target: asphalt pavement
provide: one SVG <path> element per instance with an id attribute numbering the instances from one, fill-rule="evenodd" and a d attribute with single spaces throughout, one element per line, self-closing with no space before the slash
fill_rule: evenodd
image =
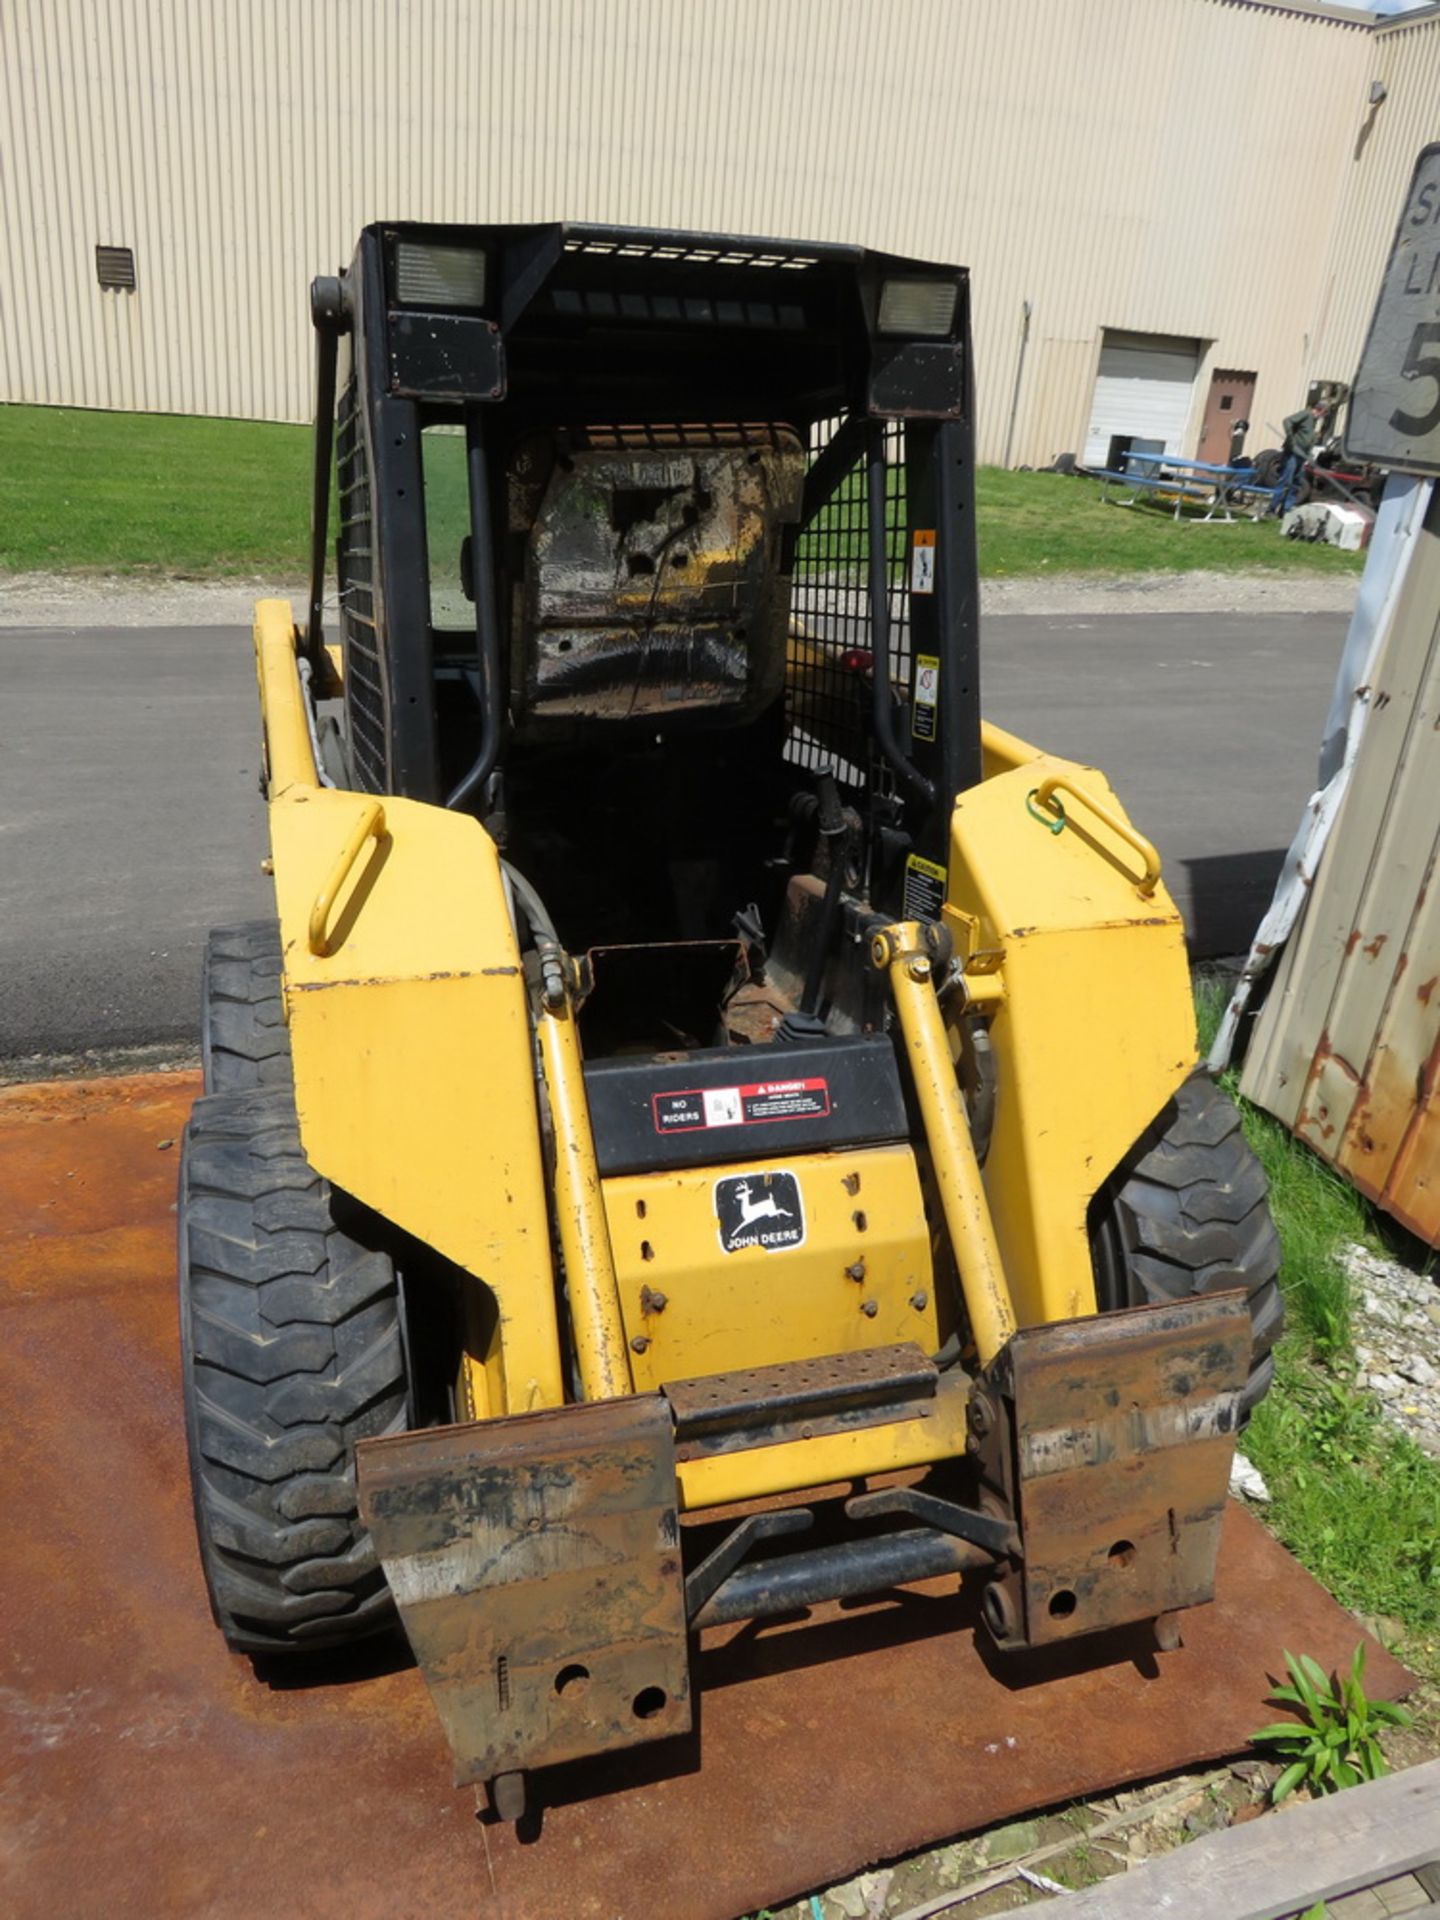
<path id="1" fill-rule="evenodd" d="M 0 918 L 0 1058 L 192 1041 L 197 1029 L 199 971 L 205 936 L 211 925 L 263 915 L 272 889 L 259 868 L 268 846 L 258 784 L 260 724 L 250 635 L 244 629 L 0 630 Z"/>
<path id="2" fill-rule="evenodd" d="M 1210 959 L 1246 952 L 1315 783 L 1320 739 L 1350 616 L 1312 612 L 1253 616 L 1216 613 L 1055 617 L 1005 616 L 982 624 L 982 702 L 986 716 L 1044 748 L 1103 769 L 1135 824 L 1161 851 L 1166 883 L 1185 918 L 1193 959 Z"/>
<path id="3" fill-rule="evenodd" d="M 206 929 L 267 912 L 264 811 L 258 794 L 259 724 L 249 632 L 243 628 L 33 629 L 0 629 L 0 1060 L 36 1059 L 82 1052 L 192 1043 L 197 1028 L 199 967 Z M 984 622 L 984 706 L 989 717 L 1038 744 L 1103 768 L 1139 827 L 1157 843 L 1198 958 L 1238 952 L 1247 945 L 1312 785 L 1320 732 L 1347 622 L 1344 614 L 1224 615 L 995 616 Z"/>

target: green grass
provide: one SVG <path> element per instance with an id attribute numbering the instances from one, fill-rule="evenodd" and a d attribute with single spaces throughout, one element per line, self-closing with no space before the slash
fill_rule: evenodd
<path id="1" fill-rule="evenodd" d="M 1042 473 L 1015 473 L 982 467 L 978 480 L 978 535 L 983 575 L 994 578 L 1048 573 L 1137 572 L 1189 570 L 1357 573 L 1365 556 L 1283 539 L 1274 521 L 1200 525 L 1190 518 L 1176 523 L 1169 508 L 1147 505 L 1126 509 L 1102 500 L 1099 481 Z"/>
<path id="2" fill-rule="evenodd" d="M 279 581 L 304 574 L 308 545 L 310 429 L 305 427 L 0 405 L 0 569 L 219 577 L 258 573 Z M 1281 539 L 1274 523 L 1201 526 L 1174 522 L 1167 510 L 1145 507 L 1127 510 L 1102 503 L 1098 482 L 984 467 L 978 475 L 978 532 L 982 575 L 997 578 L 1054 574 L 1267 569 L 1288 572 L 1357 572 L 1363 557 Z M 855 521 L 861 485 L 858 475 L 818 523 L 833 530 Z M 843 561 L 864 565 L 860 537 L 843 531 L 837 542 Z"/>
<path id="3" fill-rule="evenodd" d="M 1418 1673 L 1440 1680 L 1440 1465 L 1381 1419 L 1372 1396 L 1356 1391 L 1351 1334 L 1351 1285 L 1338 1256 L 1346 1243 L 1381 1246 L 1368 1204 L 1275 1120 L 1242 1100 L 1245 1132 L 1266 1170 L 1283 1250 L 1282 1281 L 1289 1325 L 1278 1350 L 1276 1382 L 1243 1436 L 1243 1449 L 1266 1478 L 1274 1498 L 1265 1518 L 1284 1544 L 1342 1603 L 1370 1617 L 1384 1616 L 1404 1629 L 1398 1651 Z M 1201 976 L 1195 998 L 1203 1045 L 1208 1045 L 1225 1000 L 1224 988 Z"/>
<path id="4" fill-rule="evenodd" d="M 1318 1360 L 1343 1365 L 1352 1356 L 1351 1281 L 1337 1254 L 1347 1244 L 1375 1245 L 1366 1203 L 1347 1183 L 1280 1124 L 1247 1104 L 1244 1113 L 1245 1133 L 1268 1175 L 1273 1209 L 1284 1245 L 1287 1309 L 1291 1323 L 1301 1331 Z"/>
<path id="5" fill-rule="evenodd" d="M 977 479 L 978 543 L 982 576 L 999 578 L 1068 573 L 1121 573 L 1207 570 L 1359 573 L 1365 556 L 1283 539 L 1275 521 L 1197 525 L 1195 513 L 1176 524 L 1169 507 L 1148 505 L 1125 509 L 1103 499 L 1101 483 L 1084 478 L 981 467 Z M 860 510 L 865 481 L 858 473 L 846 483 L 816 521 L 821 565 L 864 565 L 865 549 Z M 890 558 L 898 568 L 903 559 L 904 534 L 892 534 Z M 802 542 L 799 564 L 806 565 L 806 548 Z"/>
<path id="6" fill-rule="evenodd" d="M 0 569 L 212 577 L 260 573 L 279 582 L 301 577 L 307 569 L 311 438 L 307 428 L 258 423 L 13 406 L 0 406 Z"/>
<path id="7" fill-rule="evenodd" d="M 1341 1374 L 1317 1368 L 1299 1336 L 1291 1334 L 1281 1347 L 1275 1388 L 1259 1408 L 1244 1439 L 1245 1451 L 1269 1482 L 1275 1501 L 1266 1518 L 1283 1543 L 1342 1603 L 1367 1616 L 1391 1619 L 1404 1631 L 1396 1651 L 1428 1679 L 1440 1679 L 1440 1467 L 1408 1439 L 1380 1421 L 1368 1396 L 1356 1393 Z"/>

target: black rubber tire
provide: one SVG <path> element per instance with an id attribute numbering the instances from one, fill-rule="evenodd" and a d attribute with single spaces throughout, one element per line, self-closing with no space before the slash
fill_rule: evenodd
<path id="1" fill-rule="evenodd" d="M 202 977 L 201 1055 L 204 1087 L 207 1093 L 250 1089 L 265 1085 L 290 1086 L 292 1069 L 290 1042 L 283 1011 L 281 940 L 277 921 L 258 921 L 212 931 L 207 940 Z"/>
<path id="2" fill-rule="evenodd" d="M 285 1090 L 266 1088 L 213 1095 L 197 1101 L 184 1137 L 178 1210 L 182 1375 L 197 1534 L 214 1616 L 232 1649 L 253 1654 L 297 1652 L 352 1643 L 393 1627 L 396 1615 L 382 1570 L 357 1512 L 353 1449 L 360 1438 L 405 1430 L 410 1423 L 399 1289 L 392 1259 L 367 1233 L 367 1216 L 335 1194 L 302 1156 L 292 1098 Z"/>
<path id="3" fill-rule="evenodd" d="M 1278 448 L 1269 448 L 1263 450 L 1254 457 L 1252 472 L 1253 485 L 1260 488 L 1269 488 L 1276 483 L 1281 463 L 1284 458 L 1283 450 Z"/>
<path id="4" fill-rule="evenodd" d="M 1278 1277 L 1281 1245 L 1269 1210 L 1267 1182 L 1261 1165 L 1244 1139 L 1239 1112 L 1225 1093 L 1202 1071 L 1192 1075 L 1096 1202 L 1091 1213 L 1092 1256 L 1101 1311 L 1176 1300 L 1242 1287 L 1249 1296 L 1252 1325 L 1251 1373 L 1241 1401 L 1246 1419 L 1268 1390 L 1274 1372 L 1273 1348 L 1283 1328 L 1284 1312 Z"/>

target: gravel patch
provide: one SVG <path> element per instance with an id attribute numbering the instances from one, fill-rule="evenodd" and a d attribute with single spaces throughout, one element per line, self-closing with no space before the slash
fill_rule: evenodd
<path id="1" fill-rule="evenodd" d="M 982 580 L 982 611 L 988 614 L 1160 614 L 1205 612 L 1251 614 L 1350 611 L 1354 606 L 1360 575 L 1302 574 L 1260 570 L 1241 572 L 1138 573 L 1114 576 L 1072 575 Z"/>
<path id="2" fill-rule="evenodd" d="M 1347 611 L 1353 606 L 1359 576 L 1261 571 L 1236 573 L 1198 572 L 1115 575 L 1058 575 L 982 580 L 982 611 L 995 616 L 1010 613 L 1030 615 L 1317 612 Z M 253 577 L 217 581 L 12 573 L 0 585 L 0 627 L 52 628 L 170 626 L 249 626 L 258 597 L 288 597 L 299 611 L 309 590 L 303 585 Z M 334 597 L 327 597 L 327 610 L 334 614 Z"/>
<path id="3" fill-rule="evenodd" d="M 1440 1287 L 1432 1277 L 1416 1273 L 1394 1260 L 1351 1244 L 1341 1256 L 1354 1285 L 1354 1349 L 1359 1370 L 1355 1384 L 1373 1394 L 1386 1420 L 1407 1434 L 1431 1456 L 1440 1460 Z"/>
<path id="4" fill-rule="evenodd" d="M 53 1080 L 102 1077 L 195 1070 L 200 1064 L 199 1049 L 194 1043 L 175 1041 L 59 1052 L 41 1052 L 0 1058 L 0 1088 Z"/>
<path id="5" fill-rule="evenodd" d="M 308 586 L 257 578 L 240 578 L 214 581 L 36 574 L 11 574 L 0 579 L 0 628 L 102 628 L 250 626 L 256 601 L 263 597 L 289 598 L 299 612 L 308 598 Z M 333 597 L 326 606 L 333 613 Z"/>

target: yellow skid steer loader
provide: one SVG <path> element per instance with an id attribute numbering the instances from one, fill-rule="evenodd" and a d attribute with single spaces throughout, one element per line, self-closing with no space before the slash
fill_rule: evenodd
<path id="1" fill-rule="evenodd" d="M 277 917 L 211 936 L 204 999 L 205 1090 L 186 1135 L 179 1228 L 187 1416 L 200 1546 L 216 1618 L 234 1649 L 299 1657 L 403 1625 L 465 1782 L 487 1782 L 498 1813 L 516 1818 L 536 1769 L 687 1731 L 697 1631 L 947 1575 L 979 1584 L 984 1632 L 1014 1652 L 1147 1619 L 1173 1645 L 1176 1614 L 1209 1598 L 1235 1431 L 1267 1384 L 1281 1313 L 1265 1184 L 1227 1099 L 1199 1075 L 1183 933 L 1156 858 L 1100 773 L 1031 747 L 980 719 L 969 281 L 965 271 L 856 248 L 563 224 L 466 228 L 394 224 L 365 229 L 348 272 L 313 284 L 318 393 L 309 610 L 264 600 L 254 624 Z M 338 637 L 321 629 L 332 500 L 338 504 Z"/>

